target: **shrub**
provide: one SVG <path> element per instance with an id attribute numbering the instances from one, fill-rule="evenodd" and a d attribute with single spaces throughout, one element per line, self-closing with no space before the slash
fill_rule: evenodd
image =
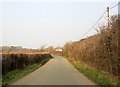
<path id="1" fill-rule="evenodd" d="M 101 71 L 106 72 L 113 75 L 118 77 L 119 75 L 120 77 L 120 71 L 118 71 L 120 68 L 119 58 L 120 58 L 118 54 L 120 52 L 120 48 L 118 48 L 120 40 L 118 32 L 119 32 L 118 25 L 118 17 L 116 16 L 112 16 L 110 20 L 110 27 L 108 31 L 107 26 L 104 25 L 100 27 L 99 28 L 98 34 L 91 36 L 87 38 L 83 39 L 80 41 L 70 43 L 66 43 L 64 46 L 64 49 L 63 49 L 65 53 L 66 53 L 69 58 L 73 58 L 77 61 L 86 65 L 97 69 Z"/>
<path id="2" fill-rule="evenodd" d="M 2 73 L 5 74 L 13 70 L 19 69 L 23 69 L 25 66 L 30 65 L 36 63 L 38 63 L 44 59 L 51 58 L 53 57 L 49 54 L 45 54 L 35 53 L 30 54 L 16 53 L 17 54 L 13 53 L 3 53 L 2 56 Z"/>

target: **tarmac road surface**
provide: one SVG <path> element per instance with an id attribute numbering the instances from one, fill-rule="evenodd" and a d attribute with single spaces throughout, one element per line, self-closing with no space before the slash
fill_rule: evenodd
<path id="1" fill-rule="evenodd" d="M 54 58 L 49 61 L 44 65 L 30 74 L 24 77 L 10 85 L 93 85 L 95 84 L 88 79 L 76 69 L 74 67 L 68 60 L 62 57 L 58 56 L 54 56 Z"/>

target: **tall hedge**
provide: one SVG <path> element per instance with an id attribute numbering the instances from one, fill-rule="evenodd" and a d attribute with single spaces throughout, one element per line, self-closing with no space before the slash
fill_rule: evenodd
<path id="1" fill-rule="evenodd" d="M 118 43 L 120 43 L 120 39 L 119 36 L 120 38 L 118 31 L 119 33 L 118 22 L 118 17 L 116 16 L 112 16 L 110 20 L 110 25 L 109 30 L 106 25 L 99 27 L 99 30 L 97 34 L 81 40 L 82 41 L 72 42 L 66 43 L 64 46 L 64 51 L 67 55 L 69 58 L 73 58 L 73 59 L 82 63 L 88 66 L 93 67 L 101 71 L 106 72 L 112 74 L 116 76 L 120 76 L 120 70 L 119 72 L 120 64 L 120 56 L 119 58 L 118 54 L 120 51 L 120 49 L 118 48 L 120 44 Z"/>
<path id="2" fill-rule="evenodd" d="M 51 58 L 53 57 L 49 54 L 34 54 L 36 53 L 31 54 L 27 54 L 15 53 L 17 54 L 13 53 L 14 54 L 4 53 L 6 54 L 2 54 L 2 73 L 4 74 L 13 70 L 20 69 L 24 68 L 25 66 L 33 64 L 38 63 L 45 59 Z"/>

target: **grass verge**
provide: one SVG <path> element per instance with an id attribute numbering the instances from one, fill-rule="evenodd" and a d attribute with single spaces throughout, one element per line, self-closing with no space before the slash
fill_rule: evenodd
<path id="1" fill-rule="evenodd" d="M 74 60 L 69 59 L 68 57 L 63 55 L 59 54 L 59 56 L 63 56 L 71 62 L 71 63 L 77 70 L 83 74 L 89 79 L 97 85 L 102 86 L 103 86 L 107 87 L 105 86 L 110 87 L 120 87 L 120 81 L 118 81 L 118 79 L 116 77 L 104 72 L 104 73 L 96 69 L 88 67 L 82 64 L 81 64 Z"/>
<path id="2" fill-rule="evenodd" d="M 112 85 L 117 85 L 117 79 L 114 79 L 116 78 L 108 74 L 104 73 L 102 73 L 102 72 L 95 69 L 93 69 L 86 67 L 83 65 L 77 63 L 71 62 L 74 66 L 76 69 L 77 69 L 92 81 L 97 85 L 101 85 L 101 86 L 105 85 L 109 87 L 113 86 L 112 87 L 114 86 Z"/>
<path id="3" fill-rule="evenodd" d="M 27 66 L 25 68 L 12 71 L 4 75 L 2 75 L 2 85 L 3 87 L 9 85 L 14 82 L 23 77 L 29 74 L 39 68 L 43 65 L 52 58 L 47 58 L 38 63 Z"/>

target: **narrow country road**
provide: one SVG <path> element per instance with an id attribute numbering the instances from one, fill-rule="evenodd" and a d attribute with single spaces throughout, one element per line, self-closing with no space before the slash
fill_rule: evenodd
<path id="1" fill-rule="evenodd" d="M 93 83 L 89 80 L 82 74 L 74 68 L 74 67 L 71 63 L 70 64 L 68 60 L 62 57 L 58 56 L 54 56 L 54 58 L 52 59 L 44 65 L 35 71 L 19 80 L 12 84 L 13 85 L 94 85 L 94 83 Z"/>

